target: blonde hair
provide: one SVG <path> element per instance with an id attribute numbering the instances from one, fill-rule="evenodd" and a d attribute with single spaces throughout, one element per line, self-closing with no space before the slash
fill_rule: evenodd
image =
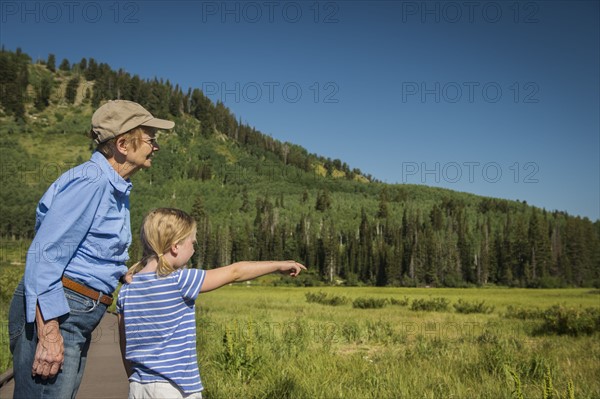
<path id="1" fill-rule="evenodd" d="M 138 146 L 142 141 L 143 133 L 151 135 L 156 133 L 156 129 L 142 126 L 138 126 L 122 134 L 112 138 L 104 142 L 97 144 L 96 150 L 105 156 L 106 159 L 111 158 L 115 154 L 114 150 L 115 146 L 117 140 L 123 137 L 130 143 L 132 144 L 133 150 L 137 150 Z M 93 130 L 90 130 L 87 136 L 95 140 L 96 134 Z"/>
<path id="2" fill-rule="evenodd" d="M 196 222 L 192 217 L 182 210 L 171 208 L 158 208 L 147 214 L 143 221 L 140 233 L 141 242 L 143 247 L 143 258 L 128 270 L 127 275 L 132 275 L 142 270 L 150 259 L 156 258 L 158 262 L 157 275 L 161 277 L 167 276 L 175 270 L 173 266 L 162 256 L 169 251 L 173 245 L 180 243 L 190 236 L 191 234 L 195 234 L 196 226 Z"/>

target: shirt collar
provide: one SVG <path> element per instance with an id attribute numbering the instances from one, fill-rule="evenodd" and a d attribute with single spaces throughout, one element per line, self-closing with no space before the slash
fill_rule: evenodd
<path id="1" fill-rule="evenodd" d="M 132 187 L 132 183 L 129 179 L 125 180 L 117 172 L 109 163 L 107 159 L 100 152 L 96 151 L 92 155 L 90 161 L 98 165 L 103 173 L 108 179 L 113 187 L 119 192 L 125 195 L 129 195 Z"/>

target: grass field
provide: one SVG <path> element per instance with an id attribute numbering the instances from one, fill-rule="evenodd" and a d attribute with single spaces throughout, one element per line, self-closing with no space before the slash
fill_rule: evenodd
<path id="1" fill-rule="evenodd" d="M 495 288 L 467 289 L 383 288 L 354 288 L 332 287 L 299 288 L 235 285 L 201 295 L 197 303 L 198 336 L 197 345 L 206 398 L 465 398 L 600 398 L 600 334 L 597 328 L 590 333 L 560 334 L 539 328 L 544 324 L 538 313 L 558 303 L 579 315 L 588 307 L 600 312 L 600 295 L 598 290 L 581 289 L 537 290 Z M 16 284 L 19 267 L 0 267 L 2 286 L 2 345 L 0 359 L 2 370 L 10 366 L 6 320 L 10 285 Z M 344 305 L 332 306 L 307 301 L 306 293 L 345 299 Z M 357 298 L 380 299 L 385 306 L 375 309 L 354 308 L 353 303 Z M 441 311 L 416 311 L 415 304 L 446 302 L 446 309 Z M 454 307 L 460 300 L 462 304 L 480 304 L 481 313 L 459 313 Z"/>
<path id="2" fill-rule="evenodd" d="M 208 398 L 254 397 L 385 398 L 504 398 L 519 397 L 519 390 L 525 398 L 543 398 L 545 387 L 555 398 L 569 397 L 568 388 L 572 380 L 576 398 L 600 398 L 600 347 L 599 334 L 576 336 L 535 333 L 541 321 L 516 319 L 504 317 L 509 306 L 531 309 L 544 309 L 556 304 L 565 304 L 574 308 L 599 307 L 599 292 L 582 289 L 549 290 L 483 289 L 321 288 L 252 287 L 233 286 L 200 296 L 198 303 L 198 349 L 202 376 Z M 452 305 L 458 301 L 484 301 L 495 309 L 489 314 L 459 314 L 451 306 L 444 312 L 410 311 L 410 306 L 388 305 L 380 309 L 353 309 L 351 302 L 358 297 L 405 300 L 428 299 L 432 296 L 447 298 Z M 332 295 L 349 297 L 349 303 L 338 307 L 306 302 L 305 293 L 319 291 Z"/>

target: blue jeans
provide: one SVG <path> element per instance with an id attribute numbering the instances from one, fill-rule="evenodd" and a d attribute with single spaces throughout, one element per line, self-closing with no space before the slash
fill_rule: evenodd
<path id="1" fill-rule="evenodd" d="M 10 349 L 13 357 L 14 380 L 15 384 L 14 399 L 54 398 L 59 399 L 75 398 L 78 389 L 83 375 L 92 333 L 99 323 L 106 310 L 107 306 L 70 290 L 65 288 L 65 294 L 71 311 L 58 319 L 64 343 L 64 364 L 58 374 L 54 378 L 43 380 L 38 376 L 32 377 L 31 372 L 37 344 L 37 334 L 36 323 L 26 323 L 24 286 L 22 280 L 16 289 L 10 306 L 9 320 Z"/>

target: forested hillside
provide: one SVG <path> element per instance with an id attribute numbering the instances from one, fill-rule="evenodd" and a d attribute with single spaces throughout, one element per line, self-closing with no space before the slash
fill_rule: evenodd
<path id="1" fill-rule="evenodd" d="M 26 53 L 0 51 L 0 145 L 2 181 L 0 220 L 0 235 L 4 242 L 28 242 L 33 236 L 36 203 L 49 184 L 72 166 L 89 158 L 93 148 L 86 136 L 94 109 L 109 98 L 137 101 L 158 117 L 176 120 L 174 132 L 158 137 L 161 148 L 151 169 L 133 177 L 132 226 L 137 231 L 144 213 L 157 206 L 175 206 L 191 212 L 198 222 L 198 246 L 193 265 L 207 269 L 243 259 L 295 259 L 306 264 L 312 272 L 295 282 L 310 285 L 318 282 L 347 284 L 459 286 L 493 284 L 530 287 L 600 286 L 600 222 L 534 207 L 522 202 L 491 198 L 417 185 L 391 185 L 382 183 L 343 162 L 312 154 L 296 144 L 281 142 L 244 123 L 220 102 L 214 104 L 198 89 L 184 89 L 161 79 L 145 80 L 90 58 L 74 62 L 63 60 L 58 66 L 55 57 L 33 61 Z M 139 244 L 136 236 L 130 253 L 134 260 L 139 256 Z"/>

